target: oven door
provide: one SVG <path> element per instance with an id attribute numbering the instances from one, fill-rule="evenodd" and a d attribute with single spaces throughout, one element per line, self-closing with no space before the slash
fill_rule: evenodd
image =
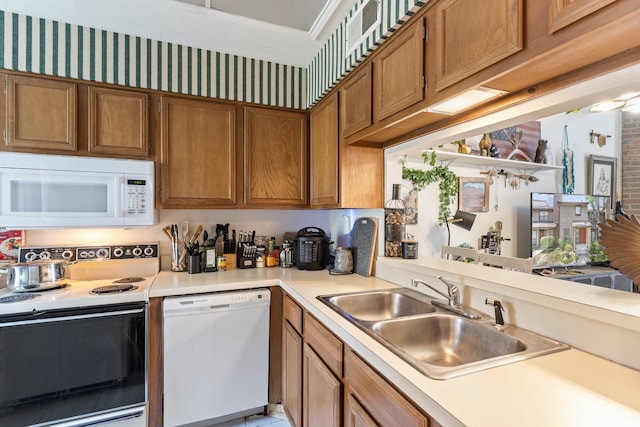
<path id="1" fill-rule="evenodd" d="M 146 405 L 146 302 L 71 309 L 55 310 L 0 316 L 0 424 L 9 426 L 46 425 L 107 413 L 112 411 Z"/>

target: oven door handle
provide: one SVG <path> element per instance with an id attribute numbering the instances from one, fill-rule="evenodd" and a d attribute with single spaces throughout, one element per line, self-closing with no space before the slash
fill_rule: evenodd
<path id="1" fill-rule="evenodd" d="M 79 315 L 65 316 L 28 320 L 22 320 L 10 322 L 0 323 L 0 327 L 9 327 L 27 325 L 74 320 L 98 318 L 142 313 L 144 312 L 145 307 L 138 309 L 118 311 Z M 34 316 L 40 316 L 46 313 L 46 311 L 38 311 L 31 314 Z"/>
<path id="2" fill-rule="evenodd" d="M 136 418 L 143 416 L 145 411 L 145 407 L 135 407 L 137 408 L 132 408 L 111 413 L 94 416 L 87 418 L 65 422 L 56 425 L 56 427 L 79 427 L 98 426 Z"/>

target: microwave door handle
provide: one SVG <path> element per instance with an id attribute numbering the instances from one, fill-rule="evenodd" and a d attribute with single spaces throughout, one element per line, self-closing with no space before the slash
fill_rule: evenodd
<path id="1" fill-rule="evenodd" d="M 114 215 L 115 217 L 124 219 L 126 215 L 126 201 L 127 195 L 126 190 L 126 178 L 123 176 L 119 176 L 119 197 L 115 197 Z"/>

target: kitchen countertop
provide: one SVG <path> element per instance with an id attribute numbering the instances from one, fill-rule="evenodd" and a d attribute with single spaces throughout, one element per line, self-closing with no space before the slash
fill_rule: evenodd
<path id="1" fill-rule="evenodd" d="M 604 425 L 627 426 L 640 426 L 640 399 L 636 396 L 640 386 L 640 372 L 573 348 L 569 350 L 443 381 L 430 379 L 420 373 L 348 321 L 316 299 L 317 295 L 397 287 L 393 283 L 376 278 L 353 275 L 339 276 L 329 275 L 327 271 L 303 271 L 278 267 L 195 274 L 161 271 L 150 290 L 150 298 L 261 287 L 279 285 L 306 309 L 328 327 L 427 413 L 444 426 L 494 427 L 499 426 L 600 426 Z"/>

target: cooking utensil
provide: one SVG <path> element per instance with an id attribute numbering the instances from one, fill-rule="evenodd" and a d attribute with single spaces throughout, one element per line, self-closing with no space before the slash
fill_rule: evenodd
<path id="1" fill-rule="evenodd" d="M 8 265 L 0 269 L 0 273 L 7 275 L 6 285 L 9 290 L 16 292 L 24 292 L 48 289 L 58 287 L 65 285 L 68 281 L 65 277 L 65 267 L 73 264 L 73 262 L 58 260 L 48 260 L 23 263 L 17 263 Z"/>

